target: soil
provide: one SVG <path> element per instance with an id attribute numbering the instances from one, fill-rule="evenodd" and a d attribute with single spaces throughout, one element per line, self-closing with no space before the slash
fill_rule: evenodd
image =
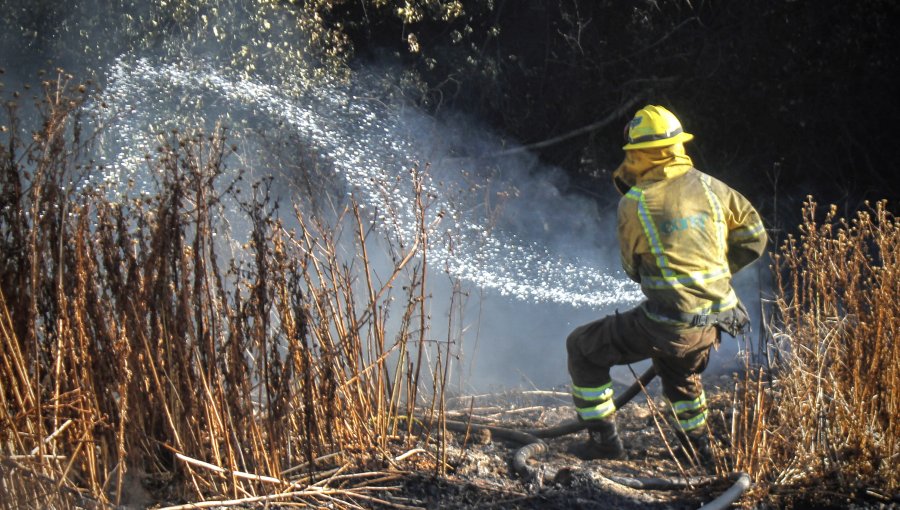
<path id="1" fill-rule="evenodd" d="M 522 478 L 512 469 L 512 457 L 521 444 L 494 437 L 485 431 L 470 434 L 448 433 L 446 447 L 447 474 L 441 476 L 420 472 L 408 476 L 403 483 L 403 504 L 429 508 L 473 509 L 478 508 L 515 509 L 693 509 L 712 499 L 730 486 L 724 481 L 706 487 L 675 491 L 635 490 L 610 481 L 608 477 L 672 477 L 706 475 L 716 473 L 690 464 L 680 451 L 673 429 L 666 421 L 667 410 L 659 393 L 659 384 L 657 380 L 648 387 L 651 405 L 643 394 L 616 413 L 619 431 L 628 452 L 628 460 L 583 461 L 567 451 L 570 447 L 587 439 L 586 432 L 546 440 L 550 451 L 530 462 L 539 472 L 560 473 L 551 479 L 531 480 Z M 552 427 L 576 418 L 568 394 L 561 391 L 515 391 L 486 395 L 453 398 L 449 400 L 449 417 L 517 429 Z M 727 390 L 733 383 L 729 376 L 706 381 L 706 389 L 711 408 L 710 422 L 720 448 L 724 446 L 720 438 L 730 429 L 728 411 L 731 405 Z M 722 465 L 719 472 L 726 472 L 726 466 Z"/>
<path id="2" fill-rule="evenodd" d="M 585 432 L 545 440 L 550 451 L 531 459 L 530 466 L 544 477 L 526 478 L 516 473 L 512 465 L 513 456 L 523 444 L 497 437 L 484 430 L 467 433 L 446 432 L 443 452 L 433 431 L 431 439 L 415 446 L 406 460 L 394 464 L 406 473 L 385 492 L 370 493 L 376 498 L 355 502 L 367 508 L 386 509 L 583 509 L 587 510 L 628 509 L 670 510 L 695 509 L 717 497 L 731 485 L 724 479 L 707 486 L 673 490 L 635 490 L 614 482 L 614 477 L 650 477 L 667 478 L 725 474 L 730 471 L 726 440 L 730 432 L 732 376 L 713 376 L 703 378 L 711 415 L 709 422 L 715 441 L 716 466 L 708 470 L 692 464 L 681 451 L 672 426 L 665 417 L 668 411 L 661 396 L 658 379 L 647 386 L 648 395 L 641 394 L 617 412 L 617 424 L 628 454 L 627 460 L 582 461 L 567 450 L 588 438 Z M 447 418 L 519 430 L 552 427 L 577 418 L 565 387 L 546 391 L 507 391 L 483 395 L 447 398 Z M 799 500 L 749 504 L 746 498 L 735 506 L 766 510 L 773 508 L 850 508 L 856 510 L 900 510 L 898 502 L 840 501 L 828 507 Z M 446 472 L 438 475 L 437 467 L 443 457 Z M 277 502 L 267 508 L 288 508 Z M 626 388 L 615 383 L 617 393 Z M 236 508 L 258 508 L 251 505 Z"/>

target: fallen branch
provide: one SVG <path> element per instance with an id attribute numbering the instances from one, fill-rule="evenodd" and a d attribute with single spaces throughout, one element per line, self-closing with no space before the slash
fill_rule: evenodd
<path id="1" fill-rule="evenodd" d="M 274 477 L 248 473 L 235 470 L 231 470 L 189 457 L 180 453 L 176 453 L 177 458 L 189 464 L 207 469 L 227 476 L 229 475 L 238 478 L 269 483 L 287 485 L 292 485 L 290 483 Z"/>

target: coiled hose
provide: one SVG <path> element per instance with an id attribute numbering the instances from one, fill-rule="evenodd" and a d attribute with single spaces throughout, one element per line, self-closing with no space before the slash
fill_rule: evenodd
<path id="1" fill-rule="evenodd" d="M 502 427 L 469 423 L 460 421 L 446 420 L 445 425 L 448 430 L 462 433 L 485 430 L 490 431 L 492 436 L 517 442 L 524 445 L 516 451 L 512 463 L 514 470 L 525 479 L 533 482 L 540 486 L 547 479 L 554 480 L 558 474 L 543 468 L 533 468 L 528 465 L 528 459 L 548 452 L 548 445 L 541 439 L 559 437 L 577 432 L 586 427 L 581 421 L 567 422 L 557 426 L 545 428 L 519 430 Z M 731 487 L 701 508 L 701 510 L 716 510 L 726 508 L 739 498 L 750 485 L 750 477 L 744 472 L 733 472 L 724 477 L 710 476 L 662 478 L 642 477 L 606 477 L 611 481 L 630 488 L 642 490 L 675 490 L 708 485 L 724 479 L 732 482 Z M 651 366 L 624 392 L 615 399 L 615 408 L 620 409 L 633 399 L 641 390 L 655 378 L 656 374 L 655 368 Z"/>

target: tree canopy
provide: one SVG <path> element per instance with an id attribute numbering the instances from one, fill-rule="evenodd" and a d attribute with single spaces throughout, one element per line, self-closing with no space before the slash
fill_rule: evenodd
<path id="1" fill-rule="evenodd" d="M 623 4 L 609 0 L 545 0 L 525 3 L 505 0 L 474 0 L 453 11 L 448 5 L 461 2 L 406 2 L 420 7 L 424 14 L 408 19 L 365 10 L 365 2 L 347 2 L 334 7 L 332 22 L 340 22 L 355 49 L 356 63 L 393 55 L 423 81 L 421 102 L 436 113 L 456 109 L 474 113 L 514 139 L 525 144 L 560 138 L 559 142 L 538 149 L 543 159 L 566 169 L 582 187 L 607 186 L 608 173 L 621 159 L 622 126 L 632 113 L 578 136 L 562 136 L 601 120 L 629 101 L 663 104 L 673 110 L 696 139 L 689 148 L 697 166 L 723 178 L 764 202 L 776 193 L 797 206 L 808 193 L 855 208 L 864 199 L 897 197 L 898 190 L 892 175 L 892 125 L 899 112 L 892 82 L 898 74 L 898 32 L 892 28 L 900 13 L 900 5 L 892 1 L 829 2 L 769 0 L 755 2 L 685 1 L 662 2 L 653 0 Z M 370 2 L 389 12 L 391 2 Z M 435 15 L 451 10 L 455 16 Z"/>
<path id="2" fill-rule="evenodd" d="M 728 1 L 696 0 L 617 2 L 610 0 L 281 0 L 152 0 L 87 0 L 71 4 L 45 0 L 10 0 L 0 19 L 7 29 L 1 39 L 7 68 L 45 52 L 61 60 L 97 61 L 123 51 L 161 51 L 165 47 L 200 52 L 241 73 L 279 72 L 287 85 L 301 87 L 322 75 L 345 77 L 371 64 L 396 67 L 401 91 L 436 116 L 462 111 L 485 122 L 512 142 L 528 145 L 546 162 L 563 168 L 578 188 L 600 195 L 609 192 L 608 174 L 621 159 L 622 125 L 644 103 L 662 104 L 674 112 L 696 137 L 688 149 L 699 168 L 721 177 L 755 199 L 766 217 L 777 216 L 774 196 L 794 212 L 807 194 L 856 209 L 864 199 L 897 198 L 898 190 L 892 167 L 893 121 L 900 113 L 893 80 L 900 73 L 897 22 L 900 4 L 890 0 L 833 1 L 791 0 Z M 181 44 L 164 46 L 160 41 L 179 36 Z"/>

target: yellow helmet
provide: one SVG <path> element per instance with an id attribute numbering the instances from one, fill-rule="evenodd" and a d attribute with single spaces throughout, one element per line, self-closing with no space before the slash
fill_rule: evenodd
<path id="1" fill-rule="evenodd" d="M 669 146 L 681 142 L 686 142 L 693 139 L 693 135 L 684 132 L 681 124 L 675 115 L 662 106 L 648 105 L 637 112 L 634 117 L 625 127 L 625 136 L 627 143 L 622 149 L 630 150 Z"/>

